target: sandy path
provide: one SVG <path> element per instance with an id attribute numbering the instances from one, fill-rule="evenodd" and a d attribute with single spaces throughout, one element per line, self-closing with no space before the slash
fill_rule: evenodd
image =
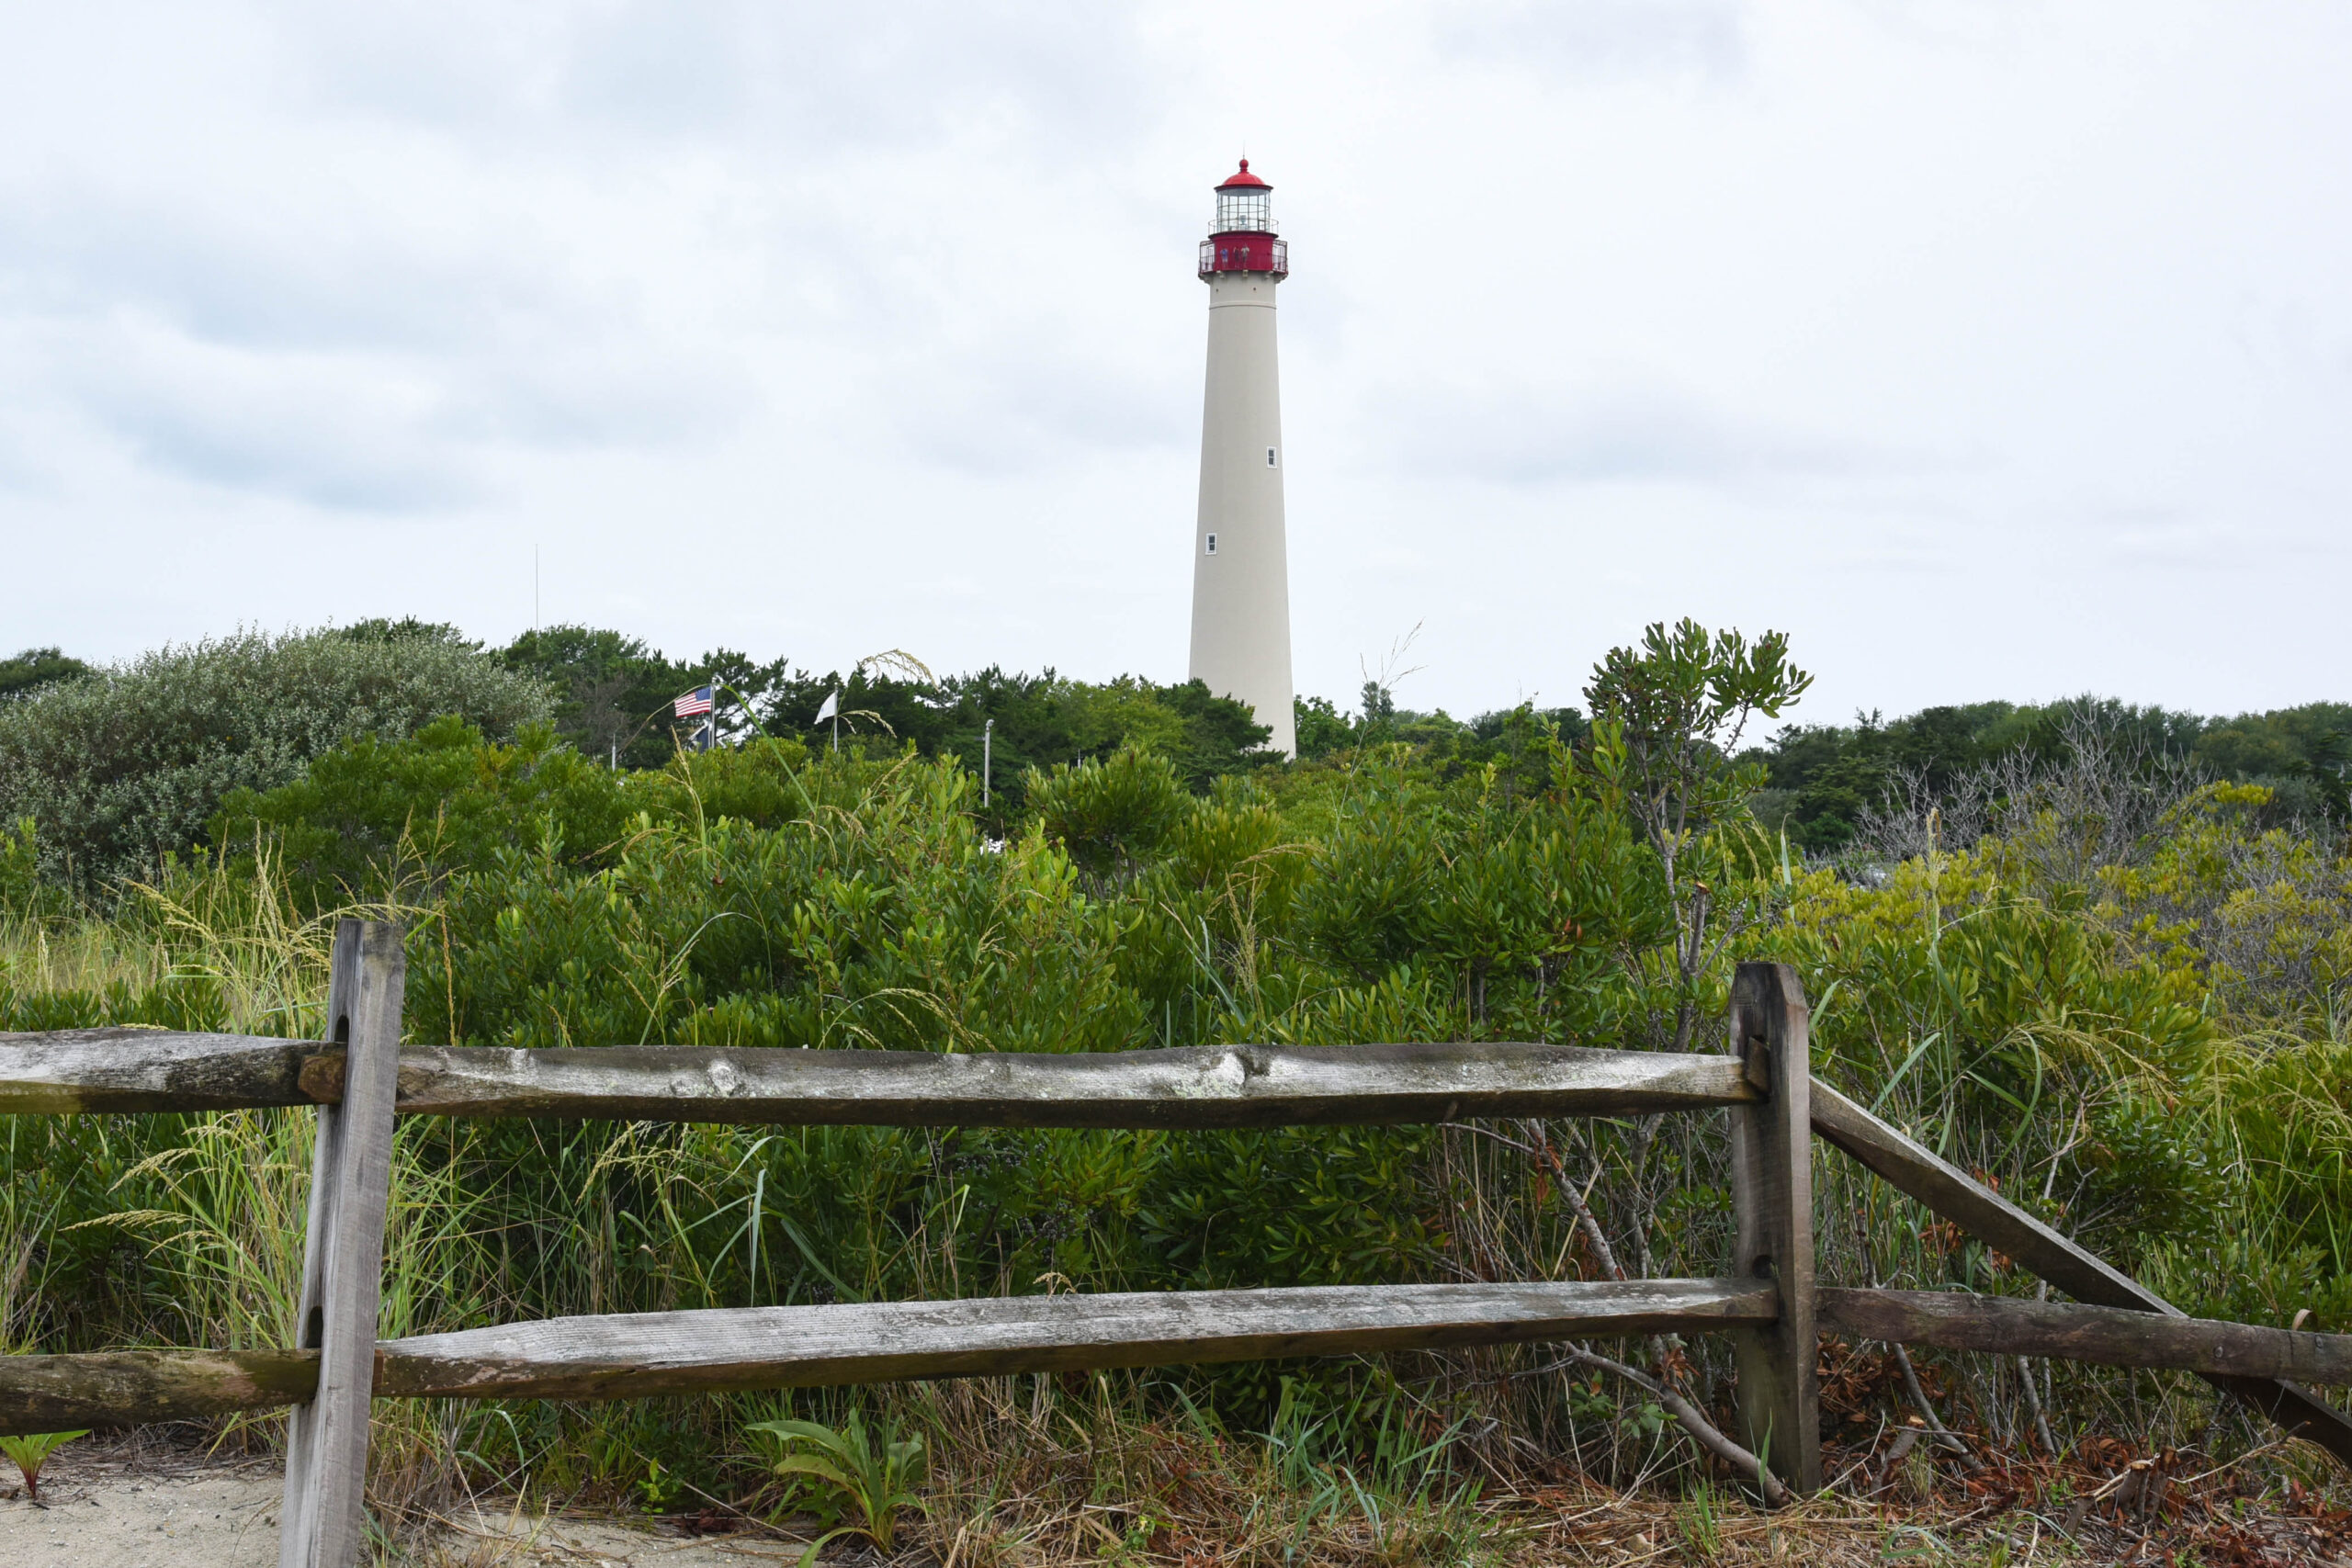
<path id="1" fill-rule="evenodd" d="M 274 1463 L 216 1460 L 158 1445 L 129 1441 L 107 1446 L 81 1442 L 59 1450 L 43 1472 L 41 1506 L 27 1502 L 13 1465 L 0 1466 L 0 1561 L 15 1568 L 169 1568 L 183 1562 L 206 1568 L 276 1568 L 277 1548 L 275 1519 L 282 1482 Z"/>
<path id="2" fill-rule="evenodd" d="M 59 1451 L 43 1472 L 41 1507 L 27 1502 L 12 1465 L 0 1466 L 0 1563 L 9 1568 L 276 1568 L 282 1474 L 274 1461 L 213 1458 L 136 1438 L 108 1446 L 85 1441 Z M 795 1562 L 799 1544 L 770 1536 L 690 1539 L 658 1522 L 522 1518 L 494 1510 L 462 1515 L 438 1539 L 401 1559 L 415 1568 L 755 1568 Z"/>

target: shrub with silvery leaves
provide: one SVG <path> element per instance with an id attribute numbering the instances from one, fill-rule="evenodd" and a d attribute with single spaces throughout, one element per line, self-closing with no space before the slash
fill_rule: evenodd
<path id="1" fill-rule="evenodd" d="M 363 736 L 401 739 L 440 715 L 458 715 L 496 739 L 550 714 L 551 695 L 538 681 L 510 670 L 447 629 L 411 625 L 283 634 L 251 631 L 165 648 L 49 685 L 0 707 L 0 822 L 36 821 L 41 879 L 88 897 L 154 873 L 165 857 L 195 847 L 224 796 L 238 787 L 269 790 L 299 777 L 311 760 L 343 741 Z"/>

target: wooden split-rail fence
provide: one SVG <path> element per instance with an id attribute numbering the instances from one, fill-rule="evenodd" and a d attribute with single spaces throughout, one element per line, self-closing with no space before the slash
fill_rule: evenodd
<path id="1" fill-rule="evenodd" d="M 1528 1044 L 1383 1044 L 1331 1048 L 1234 1046 L 1064 1055 L 703 1048 L 401 1048 L 403 950 L 396 925 L 344 920 L 334 939 L 326 1043 L 113 1028 L 0 1036 L 0 1113 L 149 1112 L 316 1105 L 319 1120 L 295 1347 L 255 1350 L 168 1349 L 0 1358 L 0 1433 L 123 1426 L 291 1405 L 280 1568 L 351 1568 L 360 1560 L 370 1397 L 599 1399 L 1694 1332 L 1726 1334 L 1736 1347 L 1737 1436 L 1794 1493 L 1822 1486 L 1815 1366 L 1819 1331 L 1906 1344 L 2191 1371 L 2352 1465 L 2352 1420 L 2301 1385 L 2352 1383 L 2352 1337 L 2193 1319 L 1810 1075 L 1806 1004 L 1792 969 L 1742 964 L 1731 999 L 1728 1053 L 1681 1055 Z M 1051 1296 L 688 1311 L 547 1320 L 379 1341 L 376 1327 L 395 1117 L 419 1115 L 922 1126 L 1206 1128 L 1611 1115 L 1708 1109 L 1730 1114 L 1736 1243 L 1719 1279 L 1435 1284 Z M 2066 1304 L 1949 1292 L 1816 1288 L 1812 1225 L 1814 1135 L 2076 1300 Z"/>

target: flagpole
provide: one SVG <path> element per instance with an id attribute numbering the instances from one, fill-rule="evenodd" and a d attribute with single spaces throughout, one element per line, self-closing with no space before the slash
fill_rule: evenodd
<path id="1" fill-rule="evenodd" d="M 831 749 L 837 755 L 839 748 L 839 722 L 840 718 L 839 701 L 841 692 L 839 688 L 828 695 L 812 720 L 812 724 L 822 723 L 831 718 L 832 725 Z"/>

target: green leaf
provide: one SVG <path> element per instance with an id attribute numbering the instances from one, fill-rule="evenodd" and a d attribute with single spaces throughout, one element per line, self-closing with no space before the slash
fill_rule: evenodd
<path id="1" fill-rule="evenodd" d="M 811 1455 L 795 1454 L 785 1456 L 771 1467 L 775 1474 L 806 1474 L 826 1482 L 852 1494 L 860 1491 L 855 1483 L 839 1468 L 830 1461 Z"/>

